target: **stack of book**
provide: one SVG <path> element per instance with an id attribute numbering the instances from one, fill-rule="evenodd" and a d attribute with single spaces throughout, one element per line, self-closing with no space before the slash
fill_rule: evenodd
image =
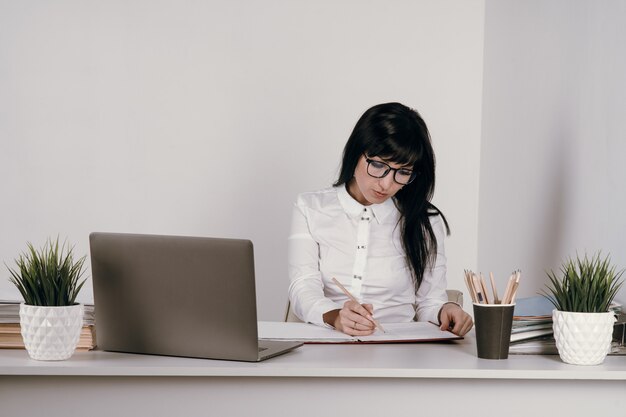
<path id="1" fill-rule="evenodd" d="M 535 296 L 533 297 L 521 298 L 517 300 L 515 307 L 511 335 L 511 342 L 512 344 L 540 337 L 549 336 L 553 335 L 552 324 L 552 311 L 554 307 L 548 299 L 542 296 Z"/>
<path id="2" fill-rule="evenodd" d="M 0 301 L 0 349 L 24 349 L 24 344 L 21 334 L 19 314 L 19 307 L 20 303 L 16 301 Z M 94 308 L 93 304 L 84 304 L 84 322 L 77 347 L 77 350 L 91 350 L 96 347 L 95 316 Z"/>

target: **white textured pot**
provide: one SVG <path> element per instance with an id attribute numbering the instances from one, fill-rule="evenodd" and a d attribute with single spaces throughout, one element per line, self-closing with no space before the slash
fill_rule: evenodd
<path id="1" fill-rule="evenodd" d="M 616 319 L 613 312 L 593 313 L 584 313 L 553 310 L 553 326 L 554 336 L 560 357 L 566 363 L 578 365 L 594 365 L 601 364 L 610 350 L 614 323 Z"/>
<path id="2" fill-rule="evenodd" d="M 65 360 L 72 356 L 78 343 L 83 323 L 83 304 L 68 306 L 36 306 L 20 304 L 20 320 L 21 332 L 27 352 L 32 359 L 41 360 Z"/>

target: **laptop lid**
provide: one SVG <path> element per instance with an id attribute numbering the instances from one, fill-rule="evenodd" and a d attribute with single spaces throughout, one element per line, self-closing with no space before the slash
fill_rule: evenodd
<path id="1" fill-rule="evenodd" d="M 260 360 L 258 344 L 253 246 L 250 240 L 213 238 L 107 233 L 90 233 L 90 248 L 98 346 L 103 350 L 138 353 L 218 359 L 253 361 Z M 262 349 L 269 356 L 274 356 L 298 345 L 292 344 Z"/>

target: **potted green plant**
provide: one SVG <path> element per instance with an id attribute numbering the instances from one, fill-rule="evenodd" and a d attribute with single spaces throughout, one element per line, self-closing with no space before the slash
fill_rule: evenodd
<path id="1" fill-rule="evenodd" d="M 603 362 L 610 349 L 615 315 L 609 308 L 616 294 L 623 283 L 621 279 L 624 270 L 616 271 L 615 266 L 611 266 L 609 256 L 602 258 L 599 252 L 590 258 L 577 256 L 575 260 L 569 258 L 562 264 L 560 277 L 551 271 L 548 275 L 550 281 L 543 295 L 549 299 L 556 308 L 553 312 L 553 327 L 555 340 L 560 357 L 566 363 L 582 365 L 595 365 Z"/>
<path id="2" fill-rule="evenodd" d="M 82 279 L 85 256 L 74 261 L 72 248 L 64 244 L 60 248 L 58 238 L 53 242 L 50 238 L 40 250 L 36 250 L 32 244 L 28 242 L 28 249 L 15 260 L 17 269 L 8 268 L 10 273 L 9 280 L 16 286 L 24 299 L 24 303 L 20 304 L 20 327 L 26 349 L 31 358 L 39 360 L 65 360 L 72 356 L 78 343 L 83 322 L 83 305 L 76 302 L 76 298 L 86 280 Z"/>

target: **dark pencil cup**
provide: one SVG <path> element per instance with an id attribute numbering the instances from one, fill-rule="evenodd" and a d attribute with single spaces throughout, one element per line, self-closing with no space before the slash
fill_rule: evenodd
<path id="1" fill-rule="evenodd" d="M 477 357 L 485 359 L 507 359 L 509 350 L 514 304 L 478 304 L 474 303 L 473 305 L 477 350 Z"/>

